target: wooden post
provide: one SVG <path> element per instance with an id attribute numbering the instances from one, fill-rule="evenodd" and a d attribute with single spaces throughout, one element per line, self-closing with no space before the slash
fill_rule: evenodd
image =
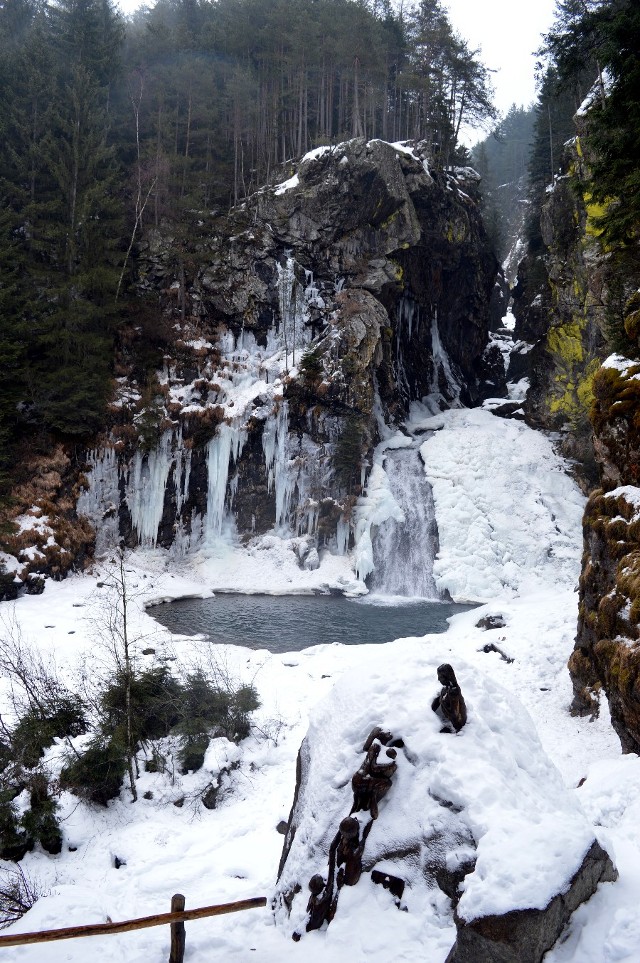
<path id="1" fill-rule="evenodd" d="M 171 941 L 169 963 L 183 963 L 184 959 L 185 945 L 185 925 L 183 921 L 170 923 Z M 178 893 L 173 895 L 171 902 L 171 913 L 180 913 L 184 911 L 185 907 L 185 899 L 184 895 Z"/>

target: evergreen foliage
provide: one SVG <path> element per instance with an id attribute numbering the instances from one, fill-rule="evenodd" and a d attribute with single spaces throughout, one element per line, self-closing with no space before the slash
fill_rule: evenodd
<path id="1" fill-rule="evenodd" d="M 640 241 L 640 176 L 638 164 L 640 153 L 640 10 L 635 0 L 563 0 L 558 5 L 554 29 L 546 36 L 546 53 L 559 90 L 575 89 L 577 95 L 590 94 L 579 119 L 580 133 L 579 149 L 586 162 L 581 178 L 575 180 L 575 187 L 582 192 L 589 217 L 591 233 L 596 236 L 607 258 L 608 300 L 606 307 L 606 332 L 609 344 L 617 350 L 637 352 L 636 337 L 630 337 L 625 327 L 625 304 L 630 292 L 639 285 L 638 248 Z"/>
<path id="2" fill-rule="evenodd" d="M 130 710 L 133 723 L 132 735 L 134 743 L 138 746 L 167 735 L 181 718 L 180 705 L 182 687 L 172 676 L 165 665 L 138 673 L 133 673 L 130 688 Z M 123 673 L 119 671 L 101 695 L 101 728 L 104 735 L 114 736 L 126 732 L 127 704 L 126 680 Z"/>
<path id="3" fill-rule="evenodd" d="M 588 137 L 593 154 L 591 165 L 592 175 L 590 186 L 593 199 L 607 207 L 600 220 L 603 243 L 621 253 L 627 248 L 632 257 L 636 257 L 640 233 L 640 168 L 638 162 L 640 155 L 640 10 L 637 4 L 628 0 L 611 4 L 606 11 L 600 11 L 599 24 L 603 37 L 600 53 L 611 82 L 604 101 L 595 104 L 589 119 Z"/>
<path id="4" fill-rule="evenodd" d="M 640 10 L 634 0 L 602 0 L 587 2 L 566 0 L 558 5 L 556 24 L 546 39 L 548 53 L 552 60 L 560 85 L 565 87 L 572 84 L 585 94 L 592 85 L 590 106 L 584 120 L 584 146 L 588 153 L 590 170 L 586 190 L 592 200 L 606 209 L 596 220 L 606 250 L 619 253 L 627 247 L 637 246 L 640 228 L 640 176 L 637 163 L 640 147 Z M 591 81 L 585 88 L 585 78 Z"/>
<path id="5" fill-rule="evenodd" d="M 9 376 L 0 393 L 0 430 L 10 450 L 18 432 L 36 428 L 73 436 L 86 435 L 101 426 L 109 390 L 114 324 L 115 269 L 124 221 L 114 152 L 109 143 L 109 91 L 117 76 L 118 51 L 122 45 L 123 30 L 119 15 L 107 0 L 64 0 L 48 5 L 22 0 L 19 5 L 5 4 L 0 7 L 0 37 L 8 40 L 9 55 L 0 74 L 0 128 L 6 135 L 0 174 L 2 236 L 0 250 L 7 269 L 0 287 L 0 348 Z"/>
<path id="6" fill-rule="evenodd" d="M 98 736 L 93 739 L 80 755 L 69 756 L 66 764 L 60 772 L 60 785 L 80 798 L 93 803 L 106 806 L 109 801 L 119 795 L 127 768 L 126 742 L 116 737 L 104 738 Z"/>
<path id="7" fill-rule="evenodd" d="M 171 734 L 179 739 L 179 761 L 184 772 L 201 768 L 209 741 L 214 736 L 223 736 L 236 742 L 247 737 L 250 730 L 249 715 L 260 705 L 256 689 L 251 685 L 221 684 L 210 679 L 199 669 L 181 681 L 173 677 L 165 665 L 133 674 L 130 683 L 131 717 L 134 721 L 132 734 L 135 751 Z M 126 682 L 122 674 L 117 674 L 100 694 L 99 705 L 100 713 L 98 726 L 93 738 L 81 753 L 69 754 L 60 777 L 61 786 L 90 802 L 103 805 L 119 794 L 128 768 L 127 727 L 128 710 Z M 148 771 L 158 767 L 153 762 Z"/>
<path id="8" fill-rule="evenodd" d="M 14 480 L 18 439 L 36 437 L 85 442 L 103 426 L 112 385 L 114 341 L 119 325 L 136 312 L 127 287 L 135 260 L 135 241 L 147 227 L 170 219 L 177 263 L 182 256 L 180 239 L 185 211 L 216 208 L 239 200 L 273 175 L 277 167 L 311 148 L 356 136 L 425 140 L 431 145 L 432 163 L 448 166 L 461 156 L 457 138 L 462 127 L 492 120 L 490 75 L 473 50 L 453 31 L 441 0 L 420 0 L 408 15 L 383 0 L 158 0 L 125 22 L 112 0 L 12 0 L 0 4 L 0 133 L 4 147 L 0 157 L 0 354 L 4 373 L 0 389 L 0 498 Z"/>
<path id="9" fill-rule="evenodd" d="M 56 814 L 58 806 L 49 791 L 49 786 L 47 778 L 43 773 L 35 773 L 31 778 L 29 786 L 30 806 L 21 819 L 21 824 L 28 838 L 39 842 L 45 851 L 53 855 L 60 853 L 62 848 L 62 835 Z"/>
<path id="10" fill-rule="evenodd" d="M 54 738 L 74 737 L 86 731 L 87 725 L 83 706 L 77 698 L 64 694 L 43 709 L 34 706 L 22 715 L 11 734 L 11 748 L 14 761 L 19 763 L 26 768 L 33 768 L 37 766 L 46 748 L 53 744 Z"/>
<path id="11" fill-rule="evenodd" d="M 0 858 L 5 860 L 18 861 L 29 851 L 33 848 L 33 840 L 28 835 L 24 828 L 20 824 L 14 802 L 17 793 L 15 788 L 10 786 L 2 786 L 0 790 Z"/>

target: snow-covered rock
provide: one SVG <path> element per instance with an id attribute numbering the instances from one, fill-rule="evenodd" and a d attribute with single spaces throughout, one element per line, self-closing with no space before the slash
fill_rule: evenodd
<path id="1" fill-rule="evenodd" d="M 329 847 L 342 819 L 350 813 L 352 802 L 351 778 L 363 760 L 362 746 L 370 731 L 378 725 L 404 741 L 397 755 L 393 783 L 367 836 L 363 860 L 364 874 L 356 887 L 340 889 L 336 915 L 325 936 L 330 943 L 333 928 L 347 912 L 352 926 L 375 918 L 376 908 L 369 872 L 376 869 L 401 879 L 406 883 L 400 907 L 426 921 L 444 917 L 454 903 L 460 940 L 449 956 L 450 961 L 539 961 L 556 940 L 573 909 L 593 893 L 599 881 L 615 879 L 615 869 L 598 843 L 573 791 L 568 790 L 542 748 L 530 717 L 517 699 L 492 680 L 456 659 L 455 669 L 467 704 L 468 724 L 456 735 L 445 733 L 430 704 L 440 689 L 436 673 L 439 659 L 420 640 L 400 640 L 343 676 L 314 712 L 299 756 L 298 781 L 275 894 L 276 922 L 291 933 L 305 934 L 308 881 L 315 874 L 327 875 Z M 369 813 L 357 813 L 362 832 L 369 821 Z"/>

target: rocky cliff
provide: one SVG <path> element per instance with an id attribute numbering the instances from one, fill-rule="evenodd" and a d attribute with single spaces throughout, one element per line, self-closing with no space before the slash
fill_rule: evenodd
<path id="1" fill-rule="evenodd" d="M 580 136 L 566 148 L 565 173 L 549 188 L 541 213 L 542 251 L 530 251 L 521 265 L 515 295 L 516 335 L 524 349 L 530 382 L 525 408 L 530 424 L 558 432 L 564 452 L 577 460 L 584 489 L 591 492 L 583 521 L 584 545 L 576 642 L 569 664 L 574 690 L 573 711 L 581 714 L 598 713 L 600 695 L 604 692 L 624 751 L 640 751 L 640 439 L 638 435 L 640 395 L 637 385 L 640 366 L 636 361 L 640 323 L 640 296 L 636 291 L 640 278 L 629 266 L 629 258 L 622 260 L 599 243 L 598 210 L 582 185 L 587 164 Z M 626 355 L 610 353 L 618 343 Z M 512 363 L 523 361 L 516 355 Z"/>
<path id="2" fill-rule="evenodd" d="M 430 171 L 422 146 L 357 140 L 331 148 L 318 148 L 289 170 L 285 182 L 262 190 L 227 215 L 191 211 L 179 227 L 166 225 L 147 230 L 137 258 L 139 309 L 122 335 L 110 425 L 83 461 L 77 510 L 98 531 L 98 551 L 119 535 L 131 546 L 164 547 L 180 554 L 232 536 L 247 540 L 270 531 L 295 537 L 302 564 L 315 565 L 319 547 L 345 552 L 352 534 L 352 509 L 365 481 L 369 457 L 383 423 L 398 423 L 414 400 L 428 396 L 436 407 L 481 400 L 490 370 L 484 359 L 496 265 L 485 235 L 475 198 L 478 178 L 472 170 Z"/>
<path id="3" fill-rule="evenodd" d="M 514 367 L 520 364 L 524 355 L 530 383 L 525 405 L 526 419 L 531 426 L 560 432 L 563 452 L 578 462 L 585 488 L 592 487 L 598 480 L 591 438 L 589 409 L 593 399 L 593 377 L 606 353 L 603 333 L 607 295 L 606 262 L 601 256 L 594 219 L 595 212 L 576 187 L 584 173 L 583 151 L 579 137 L 566 146 L 563 173 L 548 189 L 540 214 L 541 248 L 532 246 L 520 265 L 514 294 L 515 336 L 519 349 L 512 358 Z"/>
<path id="4" fill-rule="evenodd" d="M 640 364 L 613 354 L 594 378 L 595 400 L 592 410 L 595 444 L 602 475 L 602 485 L 591 494 L 584 516 L 584 552 L 581 578 L 578 628 L 575 647 L 569 662 L 574 690 L 573 711 L 583 714 L 597 713 L 600 692 L 604 691 L 608 700 L 613 725 L 620 738 L 623 751 L 640 752 L 640 420 Z"/>
<path id="5" fill-rule="evenodd" d="M 512 364 L 525 362 L 531 382 L 524 410 L 531 425 L 559 432 L 564 452 L 579 462 L 583 487 L 591 493 L 583 521 L 584 545 L 576 642 L 569 664 L 574 690 L 573 711 L 581 714 L 598 713 L 600 695 L 604 692 L 624 751 L 640 751 L 640 473 L 639 402 L 637 353 L 640 324 L 640 295 L 635 293 L 640 279 L 629 267 L 629 257 L 622 260 L 599 242 L 598 209 L 584 187 L 589 161 L 580 135 L 566 147 L 564 174 L 548 189 L 540 220 L 542 248 L 531 249 L 521 265 L 515 293 L 516 337 L 520 339 L 521 352 L 513 357 Z M 610 354 L 616 343 L 630 357 Z M 588 115 L 576 118 L 581 129 L 588 125 Z"/>

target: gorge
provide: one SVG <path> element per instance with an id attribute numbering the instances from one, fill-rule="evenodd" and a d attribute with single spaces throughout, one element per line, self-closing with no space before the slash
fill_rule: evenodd
<path id="1" fill-rule="evenodd" d="M 640 6 L 630 0 L 560 1 L 537 54 L 537 104 L 495 111 L 491 67 L 457 30 L 442 0 L 157 0 L 126 17 L 114 0 L 12 0 L 0 4 L 0 225 L 0 924 L 9 935 L 156 915 L 179 890 L 189 908 L 254 898 L 254 910 L 186 924 L 186 959 L 304 963 L 636 963 L 640 957 L 640 260 Z M 7 963 L 84 963 L 88 952 L 105 963 L 159 963 L 167 957 L 166 926 L 82 940 L 10 946 L 0 937 Z M 465 11 L 463 35 L 476 13 L 500 40 L 500 57 L 513 52 L 544 4 L 494 19 L 491 4 Z M 470 128 L 488 135 L 467 149 Z"/>
<path id="2" fill-rule="evenodd" d="M 328 692 L 334 675 L 352 672 L 362 725 L 377 725 L 376 705 L 384 705 L 385 721 L 394 718 L 393 692 L 412 709 L 403 724 L 409 765 L 437 799 L 427 821 L 438 827 L 449 805 L 472 814 L 476 805 L 415 760 L 438 750 L 438 730 L 423 729 L 421 693 L 402 673 L 418 674 L 426 694 L 431 683 L 418 666 L 455 659 L 466 681 L 473 731 L 504 733 L 515 708 L 490 710 L 483 700 L 490 682 L 472 682 L 473 673 L 494 675 L 492 700 L 502 707 L 501 685 L 515 690 L 536 718 L 542 747 L 524 719 L 517 726 L 527 754 L 545 777 L 513 796 L 511 843 L 492 852 L 493 816 L 480 829 L 470 816 L 425 836 L 412 857 L 426 864 L 422 876 L 410 868 L 414 843 L 382 847 L 375 863 L 408 880 L 409 931 L 385 912 L 390 938 L 415 949 L 415 938 L 450 959 L 499 958 L 503 947 L 485 932 L 489 920 L 516 913 L 516 960 L 532 940 L 549 949 L 576 906 L 616 873 L 592 829 L 557 786 L 546 753 L 576 780 L 587 763 L 572 737 L 560 747 L 555 729 L 568 724 L 566 662 L 580 549 L 578 534 L 584 499 L 549 438 L 521 422 L 521 387 L 507 381 L 509 332 L 496 329 L 501 287 L 473 195 L 477 182 L 471 170 L 431 174 L 422 146 L 358 140 L 311 152 L 283 184 L 265 189 L 223 218 L 194 217 L 193 232 L 177 261 L 169 239 L 151 229 L 140 248 L 140 293 L 157 299 L 163 322 L 163 364 L 147 387 L 136 380 L 136 329 L 118 359 L 120 373 L 107 427 L 94 448 L 59 470 L 59 495 L 74 487 L 76 502 L 54 497 L 23 516 L 14 567 L 25 587 L 46 576 L 44 601 L 57 599 L 44 626 L 38 595 L 17 600 L 21 631 L 67 636 L 67 659 L 91 641 L 91 624 L 113 579 L 113 559 L 124 567 L 137 659 L 151 666 L 178 664 L 189 673 L 211 664 L 216 677 L 256 680 L 261 701 L 254 736 L 239 748 L 220 735 L 210 743 L 201 769 L 171 777 L 152 768 L 135 779 L 146 805 L 161 819 L 165 804 L 203 806 L 235 836 L 237 794 L 245 774 L 254 773 L 250 807 L 263 809 L 249 834 L 262 853 L 259 871 L 219 867 L 214 878 L 266 880 L 276 863 L 274 828 L 292 797 L 291 763 L 306 726 L 308 690 Z M 286 626 L 287 602 L 272 599 L 269 632 L 261 633 L 256 604 L 222 592 L 326 595 L 363 596 L 430 600 L 450 627 L 405 629 L 420 638 L 376 646 L 364 623 L 359 645 L 340 645 L 350 629 L 346 615 L 326 624 L 321 607 L 303 609 Z M 527 811 L 547 791 L 571 831 L 548 886 L 532 882 L 547 859 L 539 841 L 530 883 L 506 902 L 496 897 L 512 852 L 528 845 Z M 173 623 L 172 634 L 153 626 L 144 606 L 175 598 L 214 596 L 194 639 Z M 95 531 L 95 542 L 82 543 L 95 561 L 92 573 L 55 584 L 56 567 L 68 552 L 63 522 Z M 90 811 L 71 812 L 73 795 L 62 796 L 71 847 L 90 854 L 86 879 L 96 879 L 106 840 L 89 844 Z M 477 858 L 488 881 L 480 902 L 455 916 L 460 883 L 440 871 L 465 849 L 461 873 L 471 879 Z M 345 929 L 364 934 L 372 894 L 332 924 L 323 952 L 340 961 Z M 117 860 L 146 866 L 135 839 L 137 819 L 126 816 Z M 521 751 L 508 739 L 491 759 L 496 784 L 506 779 Z M 282 959 L 291 924 L 279 911 L 267 958 Z M 344 712 L 345 730 L 335 742 L 339 757 L 351 752 L 353 722 Z M 563 642 L 554 653 L 535 647 L 542 627 Z M 309 854 L 296 857 L 287 877 L 303 885 Z M 399 608 L 387 609 L 392 639 L 403 633 Z M 246 634 L 234 646 L 225 606 Z M 272 766 L 284 783 L 275 793 L 264 782 Z M 401 805 L 391 795 L 385 811 L 391 827 Z M 123 801 L 112 801 L 107 819 L 123 819 Z M 251 926 L 231 930 L 244 947 Z M 609 746 L 604 717 L 593 730 Z M 388 959 L 391 944 L 382 938 L 375 952 Z M 475 603 L 480 608 L 449 607 L 446 600 Z M 540 693 L 551 694 L 541 717 Z M 77 872 L 65 858 L 69 880 Z"/>

